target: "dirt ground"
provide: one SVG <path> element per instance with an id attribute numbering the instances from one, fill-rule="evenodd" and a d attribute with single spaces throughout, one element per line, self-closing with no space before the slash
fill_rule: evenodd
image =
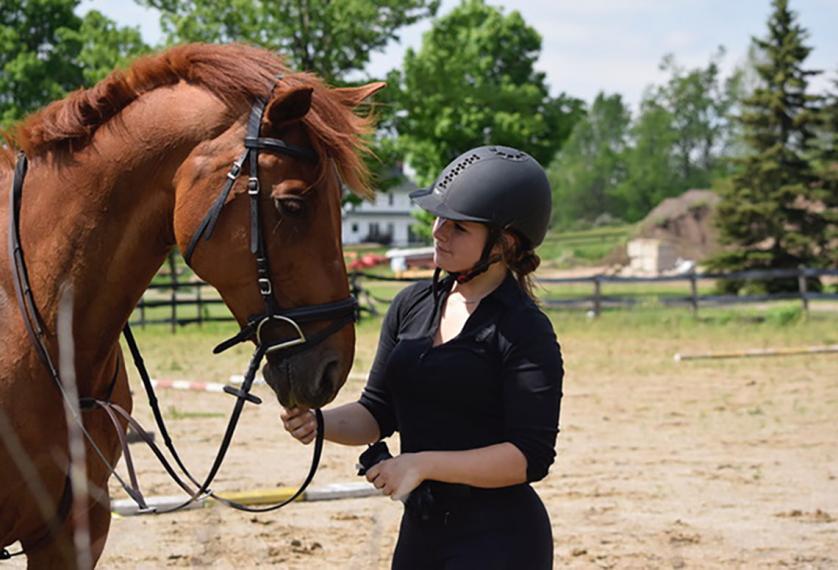
<path id="1" fill-rule="evenodd" d="M 567 366 L 556 462 L 547 478 L 535 485 L 552 517 L 556 568 L 838 568 L 838 355 L 685 362 L 673 362 L 673 353 L 836 342 L 835 327 L 807 328 L 805 324 L 759 331 L 740 325 L 704 330 L 700 327 L 628 326 L 582 323 L 567 327 L 556 323 Z M 218 507 L 167 515 L 115 518 L 100 567 L 120 569 L 178 567 L 249 568 L 253 567 L 369 569 L 388 568 L 397 533 L 402 504 L 381 497 L 295 504 L 276 513 L 253 515 Z M 257 388 L 267 403 L 248 407 L 226 463 L 214 486 L 215 490 L 243 490 L 298 483 L 307 471 L 311 448 L 299 445 L 282 431 L 278 418 L 279 408 L 266 387 Z M 168 390 L 160 394 L 174 437 L 189 465 L 209 467 L 234 399 L 226 395 Z M 360 480 L 353 472 L 359 450 L 327 444 L 314 486 Z M 146 495 L 168 495 L 176 492 L 149 454 L 133 446 Z M 358 379 L 345 386 L 338 401 L 354 400 L 363 385 Z M 145 400 L 137 393 L 137 416 L 145 425 L 153 425 Z M 115 496 L 125 496 L 113 485 Z"/>

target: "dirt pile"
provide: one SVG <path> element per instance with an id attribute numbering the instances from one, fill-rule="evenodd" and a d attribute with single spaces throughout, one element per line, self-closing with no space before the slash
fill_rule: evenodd
<path id="1" fill-rule="evenodd" d="M 692 189 L 679 196 L 666 199 L 653 209 L 639 225 L 637 233 L 634 237 L 659 239 L 670 242 L 679 257 L 699 261 L 719 251 L 718 233 L 713 223 L 713 215 L 720 199 L 713 191 L 708 190 Z"/>

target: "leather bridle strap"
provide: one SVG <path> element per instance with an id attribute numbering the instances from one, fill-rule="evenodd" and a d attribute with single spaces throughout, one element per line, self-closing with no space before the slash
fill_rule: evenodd
<path id="1" fill-rule="evenodd" d="M 12 279 L 24 325 L 39 358 L 47 370 L 52 381 L 65 401 L 70 401 L 65 390 L 57 369 L 49 353 L 42 318 L 39 313 L 32 293 L 20 238 L 19 222 L 23 185 L 28 167 L 28 161 L 24 153 L 19 152 L 10 196 L 9 213 L 9 251 L 12 268 Z M 84 425 L 80 415 L 74 415 L 74 419 L 77 423 L 83 435 L 100 460 L 115 477 L 129 495 L 133 496 L 134 490 L 115 470 Z M 86 399 L 82 398 L 79 404 L 81 410 Z M 145 507 L 145 502 L 141 501 L 141 507 Z M 113 383 L 108 391 L 113 389 Z"/>
<path id="2" fill-rule="evenodd" d="M 13 283 L 19 307 L 24 317 L 24 326 L 40 360 L 47 369 L 53 382 L 63 391 L 57 370 L 47 352 L 44 339 L 43 322 L 33 298 L 20 239 L 19 226 L 19 219 L 23 184 L 28 168 L 28 158 L 21 151 L 18 155 L 10 198 L 9 208 L 10 216 L 8 241 L 10 262 L 12 266 Z"/>
<path id="3" fill-rule="evenodd" d="M 187 264 L 191 262 L 191 257 L 198 243 L 203 236 L 208 241 L 214 230 L 215 225 L 229 194 L 237 179 L 249 151 L 245 151 L 232 165 L 226 176 L 227 179 L 221 192 L 213 204 L 196 232 L 191 239 L 184 254 L 184 258 Z"/>
<path id="4" fill-rule="evenodd" d="M 280 311 L 273 314 L 264 314 L 253 318 L 234 336 L 220 343 L 213 349 L 213 353 L 218 354 L 238 344 L 251 339 L 256 335 L 260 325 L 267 319 L 280 318 L 296 323 L 306 323 L 330 319 L 336 320 L 333 324 L 312 335 L 303 338 L 299 344 L 308 348 L 318 344 L 348 324 L 355 321 L 357 317 L 358 303 L 353 297 L 344 300 L 320 305 L 302 307 Z M 290 348 L 283 354 L 290 354 Z M 270 346 L 266 352 L 272 352 Z M 257 338 L 257 343 L 262 340 Z"/>

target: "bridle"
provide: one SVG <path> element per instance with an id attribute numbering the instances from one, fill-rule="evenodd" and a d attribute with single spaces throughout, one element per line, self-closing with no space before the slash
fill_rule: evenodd
<path id="1" fill-rule="evenodd" d="M 317 344 L 356 319 L 358 306 L 356 300 L 351 295 L 339 301 L 284 310 L 279 309 L 273 294 L 273 289 L 260 218 L 260 185 L 258 173 L 258 160 L 260 149 L 316 163 L 318 157 L 312 149 L 298 146 L 279 139 L 259 136 L 266 103 L 266 99 L 259 99 L 253 104 L 248 118 L 246 135 L 244 141 L 245 150 L 230 168 L 225 185 L 190 241 L 183 257 L 188 265 L 201 238 L 209 240 L 232 188 L 241 173 L 245 159 L 249 164 L 249 176 L 247 184 L 247 192 L 250 199 L 250 251 L 255 257 L 257 269 L 256 281 L 265 306 L 265 312 L 250 318 L 238 334 L 218 345 L 213 352 L 218 353 L 248 339 L 255 338 L 257 347 L 264 347 L 265 354 L 292 349 L 294 353 Z M 263 331 L 272 321 L 289 325 L 297 333 L 297 338 L 267 346 L 263 339 Z M 334 319 L 334 323 L 310 337 L 306 337 L 299 323 Z"/>
<path id="2" fill-rule="evenodd" d="M 257 268 L 256 282 L 266 310 L 250 318 L 237 334 L 216 346 L 213 352 L 218 353 L 247 340 L 255 340 L 256 346 L 240 387 L 225 386 L 224 391 L 237 397 L 223 439 L 211 468 L 202 483 L 193 477 L 180 458 L 166 428 L 149 375 L 130 328 L 126 323 L 123 332 L 146 391 L 155 420 L 166 446 L 189 483 L 181 478 L 146 431 L 121 407 L 109 401 L 117 376 L 116 372 L 104 399 L 80 398 L 80 408 L 87 411 L 98 406 L 105 409 L 119 435 L 131 480 L 131 485 L 117 474 L 85 428 L 80 417 L 76 418 L 89 444 L 138 505 L 140 513 L 177 511 L 208 494 L 231 507 L 251 512 L 264 512 L 280 508 L 297 499 L 312 480 L 320 460 L 323 442 L 323 418 L 320 410 L 316 409 L 317 430 L 311 466 L 305 480 L 294 495 L 277 504 L 260 507 L 250 507 L 215 495 L 209 488 L 222 464 L 245 403 L 261 404 L 261 399 L 250 393 L 258 368 L 267 353 L 279 353 L 287 357 L 313 347 L 357 319 L 358 304 L 351 295 L 339 301 L 280 310 L 274 295 L 260 214 L 260 189 L 258 161 L 260 151 L 273 152 L 308 161 L 318 161 L 314 150 L 273 138 L 259 136 L 267 99 L 259 97 L 252 105 L 247 124 L 243 152 L 231 166 L 224 186 L 189 243 L 184 255 L 187 265 L 201 239 L 210 239 L 222 210 L 245 162 L 249 165 L 247 192 L 250 199 L 250 251 L 255 256 Z M 38 356 L 64 399 L 68 398 L 47 346 L 43 323 L 32 294 L 20 239 L 19 218 L 23 186 L 28 164 L 26 156 L 21 152 L 18 157 L 10 196 L 9 253 L 13 268 L 12 275 L 18 303 L 28 335 Z M 165 510 L 149 507 L 137 484 L 119 415 L 144 439 L 169 475 L 191 497 L 182 504 Z M 271 344 L 265 333 L 272 323 L 289 325 L 298 337 Z M 332 319 L 331 324 L 311 335 L 304 334 L 301 324 Z M 70 510 L 65 507 L 70 480 L 68 475 L 56 519 L 64 520 Z M 41 542 L 56 525 L 54 519 L 36 543 Z M 11 554 L 0 548 L 0 560 L 23 552 Z"/>

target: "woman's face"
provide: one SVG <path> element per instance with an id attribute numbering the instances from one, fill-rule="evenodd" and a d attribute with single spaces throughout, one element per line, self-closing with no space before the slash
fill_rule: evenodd
<path id="1" fill-rule="evenodd" d="M 439 267 L 448 272 L 459 272 L 471 269 L 480 259 L 488 234 L 488 229 L 486 225 L 476 222 L 466 222 L 449 220 L 444 218 L 437 218 L 433 227 L 434 249 L 434 263 Z"/>

